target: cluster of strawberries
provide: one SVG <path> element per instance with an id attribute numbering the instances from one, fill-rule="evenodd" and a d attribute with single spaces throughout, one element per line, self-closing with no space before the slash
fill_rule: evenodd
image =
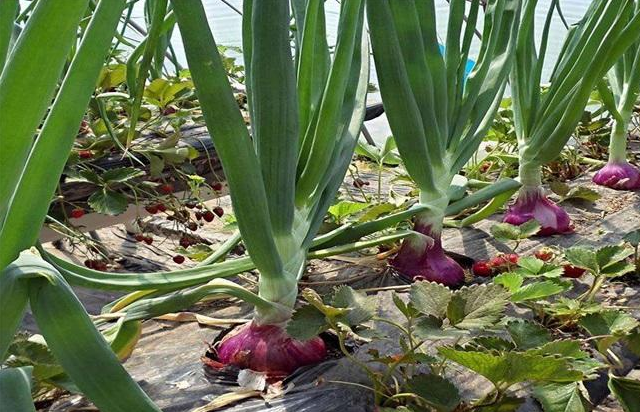
<path id="1" fill-rule="evenodd" d="M 514 253 L 509 254 L 502 254 L 485 261 L 479 261 L 475 263 L 472 268 L 474 275 L 482 277 L 490 277 L 503 272 L 511 270 L 517 265 L 519 259 L 519 255 Z"/>
<path id="2" fill-rule="evenodd" d="M 491 277 L 501 273 L 513 270 L 517 264 L 519 259 L 519 255 L 514 253 L 509 254 L 502 254 L 494 257 L 488 260 L 480 261 L 473 264 L 472 271 L 474 275 L 482 277 Z M 585 269 L 568 264 L 563 264 L 563 277 L 572 278 L 579 278 L 585 273 Z M 543 247 L 535 252 L 533 256 L 547 263 L 556 257 L 553 250 L 547 247 Z"/>

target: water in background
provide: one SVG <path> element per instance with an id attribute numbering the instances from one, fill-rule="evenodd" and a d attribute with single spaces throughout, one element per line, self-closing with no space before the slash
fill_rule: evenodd
<path id="1" fill-rule="evenodd" d="M 241 23 L 242 17 L 233 8 L 242 11 L 242 0 L 226 0 L 232 7 L 219 0 L 203 0 L 207 17 L 217 43 L 221 45 L 241 47 Z M 547 54 L 543 75 L 543 81 L 549 78 L 554 63 L 566 35 L 566 29 L 556 12 L 552 21 Z M 569 24 L 576 23 L 584 14 L 588 7 L 590 0 L 562 0 L 561 4 L 563 13 Z M 340 4 L 338 0 L 326 0 L 325 4 L 328 38 L 329 44 L 335 44 Z M 436 0 L 436 10 L 438 18 L 438 32 L 443 42 L 446 37 L 446 26 L 449 6 L 446 0 Z M 367 127 L 376 140 L 382 140 L 390 133 L 386 118 L 382 117 L 367 123 Z M 539 0 L 536 14 L 536 28 L 541 32 L 551 0 Z M 186 65 L 186 60 L 183 49 L 183 45 L 178 31 L 176 30 L 173 37 L 173 42 L 178 59 Z M 139 23 L 144 26 L 142 3 L 138 3 L 132 17 Z M 380 93 L 371 93 L 368 98 L 369 103 L 380 102 Z M 472 47 L 470 58 L 474 59 L 477 54 L 479 46 L 477 40 Z M 375 69 L 372 61 L 371 68 L 371 83 L 377 84 Z M 481 30 L 483 22 L 479 17 L 478 29 Z M 241 61 L 242 55 L 236 56 Z"/>

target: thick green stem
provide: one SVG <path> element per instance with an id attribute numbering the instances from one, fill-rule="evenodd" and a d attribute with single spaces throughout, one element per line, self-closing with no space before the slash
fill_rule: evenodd
<path id="1" fill-rule="evenodd" d="M 538 188 L 542 185 L 541 178 L 541 166 L 536 163 L 532 162 L 527 162 L 521 157 L 519 168 L 519 179 L 521 183 L 524 190 L 528 188 Z"/>
<path id="2" fill-rule="evenodd" d="M 591 302 L 594 298 L 595 296 L 601 288 L 604 283 L 606 279 L 606 276 L 600 275 L 596 277 L 596 278 L 589 290 L 584 296 L 584 300 L 587 302 Z"/>
<path id="3" fill-rule="evenodd" d="M 306 253 L 301 253 L 299 257 L 289 260 L 284 266 L 283 272 L 278 274 L 270 274 L 263 271 L 261 272 L 258 285 L 260 298 L 270 302 L 278 304 L 280 306 L 293 309 L 295 304 L 298 292 L 297 282 L 300 274 L 304 271 L 306 264 Z M 291 313 L 284 318 L 274 320 L 271 311 L 262 311 L 257 308 L 255 320 L 261 324 L 285 322 L 290 317 Z"/>
<path id="4" fill-rule="evenodd" d="M 614 120 L 614 124 L 611 131 L 609 149 L 609 163 L 627 163 L 627 146 L 628 124 L 627 122 L 621 122 L 617 120 Z M 621 113 L 622 119 L 629 119 L 629 117 Z"/>

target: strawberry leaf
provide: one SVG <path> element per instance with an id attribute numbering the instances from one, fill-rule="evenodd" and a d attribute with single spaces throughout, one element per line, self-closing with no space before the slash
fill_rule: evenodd
<path id="1" fill-rule="evenodd" d="M 550 333 L 542 326 L 530 321 L 514 320 L 506 323 L 506 328 L 511 337 L 518 348 L 526 350 L 529 349 L 539 347 L 551 341 Z"/>
<path id="2" fill-rule="evenodd" d="M 286 329 L 288 334 L 294 338 L 305 341 L 312 338 L 329 328 L 324 315 L 312 305 L 305 305 L 295 311 L 291 319 L 288 323 Z"/>
<path id="3" fill-rule="evenodd" d="M 452 293 L 448 288 L 438 283 L 422 281 L 411 284 L 410 300 L 415 309 L 424 314 L 430 316 L 440 319 L 444 318 L 447 312 L 447 305 L 451 299 Z"/>
<path id="4" fill-rule="evenodd" d="M 608 386 L 612 393 L 620 403 L 625 412 L 635 412 L 640 411 L 640 382 L 637 380 L 618 377 L 610 375 Z"/>
<path id="5" fill-rule="evenodd" d="M 407 382 L 408 389 L 422 398 L 432 407 L 439 411 L 443 411 L 447 412 L 455 409 L 461 401 L 460 395 L 455 385 L 445 378 L 432 374 L 427 375 L 416 375 Z"/>
<path id="6" fill-rule="evenodd" d="M 499 319 L 508 303 L 509 293 L 506 289 L 499 285 L 490 284 L 488 285 L 474 285 L 469 287 L 465 287 L 455 292 L 447 306 L 447 317 L 452 325 L 462 329 L 479 329 L 489 327 L 495 324 Z"/>
<path id="7" fill-rule="evenodd" d="M 581 380 L 583 376 L 582 372 L 570 369 L 568 362 L 564 359 L 548 356 L 542 356 L 528 353 L 510 352 L 499 354 L 481 352 L 457 350 L 450 347 L 439 347 L 438 351 L 447 358 L 485 377 L 497 386 L 508 387 L 514 384 L 524 382 L 572 382 Z"/>
<path id="8" fill-rule="evenodd" d="M 547 384 L 534 387 L 533 395 L 541 404 L 545 412 L 586 412 L 590 410 L 589 404 L 584 398 L 580 391 L 577 383 L 573 382 L 568 384 Z"/>

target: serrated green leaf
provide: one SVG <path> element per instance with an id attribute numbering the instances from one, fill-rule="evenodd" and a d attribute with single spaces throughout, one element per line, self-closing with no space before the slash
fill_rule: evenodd
<path id="1" fill-rule="evenodd" d="M 348 201 L 341 201 L 329 207 L 328 212 L 337 222 L 342 222 L 345 218 L 357 213 L 368 207 L 369 205 L 368 203 L 364 203 Z"/>
<path id="2" fill-rule="evenodd" d="M 621 311 L 611 309 L 595 313 L 589 314 L 583 317 L 579 320 L 579 324 L 593 336 L 608 335 L 622 336 L 627 334 L 640 325 L 640 322 L 628 314 Z"/>
<path id="3" fill-rule="evenodd" d="M 452 328 L 443 328 L 441 320 L 432 316 L 427 316 L 425 317 L 420 317 L 414 326 L 414 334 L 419 338 L 425 340 L 432 340 L 455 339 L 468 334 L 468 332 L 463 330 Z"/>
<path id="4" fill-rule="evenodd" d="M 499 337 L 491 336 L 481 336 L 474 339 L 465 345 L 465 349 L 474 350 L 479 350 L 483 349 L 493 351 L 491 350 L 500 351 L 509 351 L 515 349 L 516 347 L 513 343 L 505 339 Z"/>
<path id="5" fill-rule="evenodd" d="M 496 385 L 507 386 L 522 382 L 571 382 L 581 380 L 583 376 L 581 372 L 572 370 L 566 360 L 554 357 L 536 355 L 524 353 L 512 352 L 501 354 L 494 354 L 481 352 L 457 350 L 449 347 L 438 347 L 439 352 L 447 358 L 485 377 Z"/>
<path id="6" fill-rule="evenodd" d="M 502 314 L 508 302 L 509 293 L 506 289 L 499 285 L 493 284 L 487 285 L 475 285 L 463 288 L 455 292 L 447 306 L 447 317 L 452 325 L 462 329 L 479 329 L 489 327 L 496 323 Z"/>
<path id="7" fill-rule="evenodd" d="M 635 247 L 637 247 L 640 243 L 640 229 L 637 229 L 626 234 L 623 239 L 630 244 Z"/>
<path id="8" fill-rule="evenodd" d="M 567 286 L 551 280 L 546 280 L 540 282 L 530 283 L 522 287 L 512 294 L 510 298 L 512 302 L 521 302 L 531 300 L 536 300 L 557 294 L 567 290 Z"/>
<path id="9" fill-rule="evenodd" d="M 392 292 L 392 299 L 397 309 L 407 318 L 412 317 L 417 315 L 418 313 L 413 307 L 410 303 L 405 303 L 396 292 Z"/>
<path id="10" fill-rule="evenodd" d="M 432 374 L 426 375 L 417 375 L 410 379 L 407 383 L 408 388 L 411 392 L 416 394 L 423 398 L 429 405 L 437 410 L 446 412 L 454 410 L 461 401 L 459 392 L 455 385 L 445 378 Z"/>
<path id="11" fill-rule="evenodd" d="M 521 232 L 518 226 L 512 225 L 508 223 L 498 223 L 491 226 L 490 231 L 493 237 L 497 239 L 502 241 L 509 240 L 518 240 Z"/>
<path id="12" fill-rule="evenodd" d="M 566 196 L 569 193 L 570 189 L 569 185 L 563 182 L 557 180 L 553 180 L 549 185 L 550 190 L 554 193 L 562 197 Z"/>
<path id="13" fill-rule="evenodd" d="M 601 198 L 601 195 L 596 191 L 590 188 L 581 186 L 577 186 L 572 188 L 566 195 L 562 197 L 561 201 L 571 200 L 574 199 L 583 200 L 591 202 L 595 202 L 597 200 Z"/>
<path id="14" fill-rule="evenodd" d="M 520 274 L 511 272 L 507 272 L 499 275 L 493 278 L 493 282 L 500 285 L 504 286 L 509 292 L 513 293 L 519 289 L 522 286 L 524 279 Z"/>
<path id="15" fill-rule="evenodd" d="M 597 261 L 600 268 L 603 273 L 605 268 L 620 263 L 629 256 L 633 255 L 633 250 L 625 246 L 619 245 L 609 245 L 598 249 L 596 253 Z"/>
<path id="16" fill-rule="evenodd" d="M 120 168 L 108 170 L 101 175 L 104 182 L 109 183 L 120 183 L 128 181 L 137 177 L 144 176 L 145 172 L 142 170 L 132 167 L 124 167 Z"/>
<path id="17" fill-rule="evenodd" d="M 16 367 L 30 366 L 33 367 L 32 375 L 37 380 L 45 380 L 64 372 L 62 368 L 48 348 L 41 335 L 36 335 L 29 337 L 19 334 L 9 348 L 8 353 L 10 357 L 6 362 L 7 366 Z"/>
<path id="18" fill-rule="evenodd" d="M 620 403 L 625 412 L 636 412 L 640 411 L 640 381 L 632 379 L 617 377 L 610 374 L 608 386 L 612 393 Z"/>
<path id="19" fill-rule="evenodd" d="M 329 327 L 323 314 L 312 305 L 305 305 L 295 311 L 291 319 L 288 323 L 286 329 L 288 334 L 294 338 L 304 341 L 317 336 Z"/>
<path id="20" fill-rule="evenodd" d="M 581 350 L 580 342 L 572 340 L 558 340 L 546 343 L 535 349 L 528 350 L 527 353 L 543 355 L 559 355 L 563 357 L 578 359 L 584 359 L 589 357 L 589 354 Z"/>
<path id="21" fill-rule="evenodd" d="M 370 320 L 375 315 L 377 307 L 376 296 L 368 296 L 364 293 L 356 291 L 352 288 L 348 286 L 339 286 L 335 291 L 332 300 L 332 306 L 339 308 L 348 308 L 349 310 L 345 317 L 348 324 L 352 326 L 361 324 Z"/>
<path id="22" fill-rule="evenodd" d="M 147 158 L 149 159 L 150 167 L 150 176 L 154 178 L 160 177 L 165 166 L 164 158 L 155 155 L 147 154 Z"/>
<path id="23" fill-rule="evenodd" d="M 526 270 L 530 273 L 534 275 L 540 273 L 540 272 L 544 266 L 544 261 L 541 260 L 534 257 L 526 256 L 524 257 L 520 257 L 517 264 L 520 267 Z"/>
<path id="24" fill-rule="evenodd" d="M 638 356 L 640 356 L 640 329 L 639 331 L 632 333 L 625 337 L 623 339 L 626 345 L 631 352 Z"/>
<path id="25" fill-rule="evenodd" d="M 523 398 L 518 398 L 511 396 L 505 396 L 494 404 L 476 408 L 476 412 L 516 412 L 525 401 Z"/>
<path id="26" fill-rule="evenodd" d="M 413 283 L 410 290 L 410 301 L 416 310 L 426 315 L 433 316 L 440 319 L 445 317 L 447 310 L 447 306 L 453 293 L 446 287 L 440 284 L 433 282 L 422 281 Z"/>
<path id="27" fill-rule="evenodd" d="M 597 273 L 599 269 L 597 256 L 594 250 L 583 247 L 573 247 L 565 250 L 565 257 L 572 265 L 587 269 L 595 273 Z"/>
<path id="28" fill-rule="evenodd" d="M 394 204 L 388 203 L 381 203 L 373 206 L 369 208 L 359 217 L 358 222 L 362 223 L 363 222 L 371 221 L 376 219 L 382 215 L 397 210 L 397 208 Z"/>
<path id="29" fill-rule="evenodd" d="M 98 174 L 94 171 L 89 169 L 85 169 L 78 172 L 73 171 L 73 170 L 69 172 L 65 180 L 65 181 L 70 183 L 79 182 L 83 182 L 92 183 L 97 185 L 101 185 L 102 181 Z"/>
<path id="30" fill-rule="evenodd" d="M 540 231 L 541 227 L 540 223 L 533 219 L 526 222 L 519 226 L 520 232 L 519 239 L 526 239 L 536 234 Z"/>
<path id="31" fill-rule="evenodd" d="M 506 328 L 517 347 L 524 350 L 539 347 L 551 341 L 550 333 L 541 325 L 530 321 L 520 320 L 507 322 Z"/>
<path id="32" fill-rule="evenodd" d="M 195 261 L 200 262 L 204 261 L 208 257 L 213 253 L 213 249 L 207 245 L 199 243 L 199 244 L 188 246 L 187 248 L 181 247 L 176 248 L 176 253 L 184 255 Z"/>
<path id="33" fill-rule="evenodd" d="M 128 204 L 127 198 L 123 195 L 117 192 L 104 188 L 95 192 L 88 198 L 88 203 L 93 210 L 99 213 L 110 215 L 117 215 L 126 211 Z"/>
<path id="34" fill-rule="evenodd" d="M 581 394 L 577 383 L 559 384 L 553 384 L 539 385 L 534 388 L 533 395 L 541 404 L 545 412 L 586 412 L 590 410 L 588 403 Z"/>
<path id="35" fill-rule="evenodd" d="M 605 268 L 601 270 L 601 274 L 611 278 L 622 276 L 626 274 L 635 270 L 635 266 L 631 263 L 624 261 L 619 262 L 615 263 L 609 265 Z"/>

